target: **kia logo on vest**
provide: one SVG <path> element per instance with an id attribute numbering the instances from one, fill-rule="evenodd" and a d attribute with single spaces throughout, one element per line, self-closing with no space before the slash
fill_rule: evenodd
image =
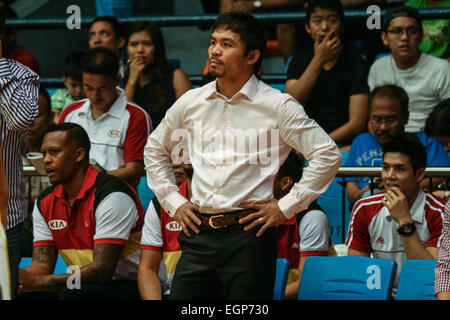
<path id="1" fill-rule="evenodd" d="M 50 220 L 48 223 L 50 229 L 53 230 L 59 230 L 63 229 L 67 226 L 67 222 L 63 220 L 56 219 L 54 220 Z"/>
<path id="2" fill-rule="evenodd" d="M 117 130 L 111 130 L 107 133 L 110 137 L 115 138 L 119 138 L 121 136 L 121 132 Z"/>
<path id="3" fill-rule="evenodd" d="M 181 231 L 182 229 L 181 225 L 176 221 L 172 221 L 166 224 L 166 229 L 170 231 Z"/>

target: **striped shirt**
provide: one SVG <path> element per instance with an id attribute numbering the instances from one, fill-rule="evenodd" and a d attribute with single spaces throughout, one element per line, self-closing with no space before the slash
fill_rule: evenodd
<path id="1" fill-rule="evenodd" d="M 446 203 L 445 215 L 444 213 L 443 224 L 442 239 L 439 254 L 437 261 L 437 265 L 435 271 L 435 293 L 444 292 L 450 292 L 450 200 Z"/>
<path id="2" fill-rule="evenodd" d="M 25 150 L 28 141 L 28 134 L 27 130 L 32 124 L 38 113 L 38 107 L 37 103 L 39 95 L 39 76 L 26 67 L 16 61 L 3 58 L 0 58 L 0 143 L 3 157 L 5 172 L 8 181 L 9 189 L 8 214 L 7 229 L 11 228 L 23 221 L 25 217 L 26 205 L 23 189 L 23 171 L 21 155 Z"/>

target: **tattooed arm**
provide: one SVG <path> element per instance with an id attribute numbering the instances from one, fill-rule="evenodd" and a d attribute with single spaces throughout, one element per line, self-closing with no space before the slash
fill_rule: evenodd
<path id="1" fill-rule="evenodd" d="M 66 286 L 67 280 L 72 274 L 53 275 L 49 273 L 53 270 L 56 259 L 56 247 L 35 247 L 33 251 L 33 262 L 27 269 L 19 269 L 19 292 L 48 291 L 57 291 Z M 99 244 L 94 246 L 93 258 L 93 262 L 80 268 L 81 280 L 81 285 L 84 283 L 99 283 L 111 281 L 121 254 L 123 249 L 123 245 L 113 244 Z"/>

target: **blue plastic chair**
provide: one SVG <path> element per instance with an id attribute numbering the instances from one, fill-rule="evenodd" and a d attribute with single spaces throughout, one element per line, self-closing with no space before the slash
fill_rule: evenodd
<path id="1" fill-rule="evenodd" d="M 347 256 L 331 257 L 311 256 L 306 260 L 302 274 L 298 294 L 298 300 L 389 300 L 391 296 L 392 287 L 396 272 L 397 266 L 395 260 L 385 259 L 377 259 L 359 256 Z"/>
<path id="2" fill-rule="evenodd" d="M 276 274 L 274 290 L 273 300 L 284 300 L 286 285 L 289 272 L 290 268 L 290 261 L 284 258 L 277 258 Z"/>
<path id="3" fill-rule="evenodd" d="M 67 265 L 61 256 L 58 256 L 56 264 L 54 269 L 54 273 L 52 274 L 66 274 L 68 266 Z M 24 268 L 28 267 L 31 263 L 32 262 L 32 258 L 30 257 L 23 257 L 20 262 L 19 265 L 20 268 Z"/>
<path id="4" fill-rule="evenodd" d="M 436 300 L 434 289 L 436 260 L 423 260 L 409 259 L 403 263 L 398 286 L 396 300 Z"/>

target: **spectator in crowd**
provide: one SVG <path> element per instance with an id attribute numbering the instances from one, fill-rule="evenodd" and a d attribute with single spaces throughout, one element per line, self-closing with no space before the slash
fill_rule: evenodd
<path id="1" fill-rule="evenodd" d="M 139 299 L 136 279 L 139 255 L 139 235 L 142 229 L 145 213 L 140 203 L 136 192 L 119 179 L 107 174 L 99 173 L 89 165 L 90 140 L 87 134 L 80 125 L 72 123 L 65 123 L 52 126 L 45 135 L 41 149 L 44 156 L 44 166 L 52 186 L 40 195 L 33 210 L 34 244 L 32 263 L 25 269 L 19 269 L 19 292 L 39 293 L 49 291 L 57 292 L 55 298 L 72 300 L 109 299 Z M 80 278 L 78 284 L 76 280 L 72 283 L 77 289 L 72 291 L 69 285 L 71 274 L 52 275 L 59 252 L 68 266 L 77 266 Z"/>
<path id="2" fill-rule="evenodd" d="M 448 199 L 443 216 L 443 227 L 441 244 L 437 264 L 435 271 L 435 293 L 438 300 L 450 300 L 450 201 Z M 436 135 L 441 142 L 445 147 L 447 151 L 450 151 L 450 126 L 448 125 L 450 120 L 450 99 L 447 99 L 437 106 L 435 110 L 441 110 L 439 116 L 434 119 L 435 121 L 433 125 L 433 135 Z"/>
<path id="3" fill-rule="evenodd" d="M 393 85 L 384 85 L 374 89 L 371 93 L 369 99 L 369 124 L 372 129 L 372 133 L 363 133 L 356 137 L 353 142 L 344 166 L 353 167 L 365 167 L 382 166 L 382 146 L 396 137 L 405 134 L 405 127 L 408 122 L 409 114 L 408 108 L 409 104 L 409 99 L 407 93 L 403 88 Z M 436 138 L 429 135 L 422 131 L 414 132 L 425 148 L 427 155 L 427 167 L 445 167 L 450 166 L 450 158 Z M 347 187 L 347 196 L 351 204 L 354 204 L 356 201 L 382 189 L 381 181 L 377 178 L 370 185 L 370 177 L 346 177 Z M 430 183 L 428 178 L 421 182 L 422 189 L 429 190 Z M 437 178 L 432 178 L 433 186 L 436 186 L 443 182 L 443 179 Z"/>
<path id="4" fill-rule="evenodd" d="M 181 248 L 177 239 L 179 234 L 182 230 L 180 224 L 169 215 L 160 205 L 156 197 L 153 199 L 146 213 L 141 242 L 141 258 L 139 266 L 138 279 L 139 291 L 143 300 L 155 300 L 168 299 L 174 272 L 181 253 Z M 192 165 L 181 156 L 181 161 L 177 160 L 173 161 L 173 166 L 176 184 L 179 188 L 179 193 L 188 199 L 192 197 L 191 186 L 192 176 L 193 174 Z M 165 277 L 159 277 L 162 268 L 165 272 Z M 179 172 L 180 168 L 183 172 L 183 175 Z M 160 264 L 163 259 L 164 265 Z"/>
<path id="5" fill-rule="evenodd" d="M 37 74 L 40 75 L 40 68 L 39 63 L 35 56 L 30 52 L 17 44 L 17 30 L 7 27 L 5 30 L 4 36 L 2 40 L 3 52 L 4 57 L 18 62 L 29 68 Z M 17 18 L 16 12 L 8 6 L 5 6 L 6 18 Z"/>
<path id="6" fill-rule="evenodd" d="M 450 62 L 450 19 L 427 19 L 422 21 L 423 35 L 423 39 L 419 47 L 420 51 L 434 56 L 446 59 Z M 405 3 L 408 6 L 415 8 L 433 8 L 450 7 L 450 0 L 411 0 Z"/>
<path id="7" fill-rule="evenodd" d="M 397 264 L 397 271 L 394 288 L 398 287 L 398 282 L 403 262 L 407 259 L 436 259 L 438 255 L 442 229 L 442 220 L 445 204 L 443 200 L 421 189 L 420 184 L 425 172 L 427 158 L 426 151 L 416 135 L 409 132 L 404 135 L 393 139 L 383 146 L 383 163 L 381 176 L 385 191 L 358 201 L 353 208 L 346 243 L 349 248 L 348 255 L 370 256 L 372 253 L 374 258 L 393 259 Z"/>
<path id="8" fill-rule="evenodd" d="M 113 51 L 119 59 L 119 74 L 123 79 L 125 72 L 125 63 L 121 56 L 121 51 L 125 44 L 125 33 L 122 26 L 116 18 L 111 16 L 98 16 L 90 23 L 88 32 L 89 38 L 88 45 L 89 43 L 89 49 L 100 47 L 104 47 L 109 49 Z"/>
<path id="9" fill-rule="evenodd" d="M 27 152 L 40 153 L 43 139 L 46 132 L 51 124 L 53 124 L 52 117 L 52 111 L 50 101 L 50 97 L 48 92 L 41 84 L 39 91 L 39 97 L 38 102 L 39 112 L 32 125 L 28 130 L 29 138 L 27 148 Z M 33 234 L 31 217 L 33 204 L 38 195 L 47 188 L 50 184 L 48 177 L 36 175 L 37 176 L 30 176 L 25 179 L 25 194 L 28 200 L 27 213 L 23 226 L 23 251 L 22 256 L 30 257 L 32 253 Z M 22 156 L 22 161 L 24 166 L 33 166 L 33 164 L 29 161 L 26 156 Z"/>
<path id="10" fill-rule="evenodd" d="M 425 129 L 425 131 L 428 135 L 436 137 L 441 144 L 450 157 L 450 139 L 448 138 L 450 134 L 445 134 L 446 131 L 448 131 L 448 124 L 450 120 L 450 98 L 443 101 L 436 106 L 433 111 L 427 119 Z M 434 194 L 446 200 L 450 200 L 450 178 L 446 177 L 444 181 L 433 191 L 433 195 Z"/>
<path id="11" fill-rule="evenodd" d="M 239 12 L 229 12 L 219 16 L 213 27 L 208 52 L 211 72 L 217 79 L 200 88 L 190 90 L 176 101 L 158 127 L 149 137 L 144 153 L 149 184 L 165 211 L 181 225 L 183 231 L 178 238 L 182 251 L 173 280 L 170 297 L 175 300 L 207 298 L 212 299 L 271 299 L 273 295 L 277 251 L 275 226 L 308 207 L 311 202 L 329 186 L 343 158 L 336 145 L 317 124 L 306 116 L 300 104 L 289 95 L 281 93 L 257 79 L 255 73 L 260 68 L 265 48 L 264 28 L 254 16 Z M 273 178 L 282 163 L 293 148 L 304 154 L 309 163 L 300 182 L 295 184 L 289 193 L 278 201 L 273 198 Z M 192 183 L 192 196 L 190 201 L 180 194 L 170 167 L 170 154 L 178 141 L 176 137 L 183 134 L 189 137 L 187 144 L 194 171 Z M 256 150 L 251 146 L 253 134 L 267 142 L 263 148 Z M 267 151 L 275 157 L 266 161 L 262 157 L 267 156 Z M 237 140 L 238 146 L 225 143 Z M 272 139 L 266 141 L 270 131 Z M 223 132 L 227 132 L 226 142 L 224 138 Z M 243 149 L 240 140 L 245 142 Z"/>
<path id="12" fill-rule="evenodd" d="M 448 98 L 439 103 L 434 109 L 428 118 L 426 122 L 425 131 L 429 136 L 433 136 L 437 138 L 444 148 L 446 152 L 450 152 L 450 134 L 445 133 L 449 130 L 450 116 L 450 98 Z"/>
<path id="13" fill-rule="evenodd" d="M 183 69 L 171 67 L 167 60 L 163 36 L 160 29 L 155 22 L 141 21 L 130 24 L 127 51 L 129 59 L 125 76 L 125 92 L 128 99 L 135 102 L 141 106 L 149 113 L 152 120 L 153 127 L 156 128 L 164 116 L 167 109 L 183 94 L 190 89 L 192 89 L 192 85 Z"/>
<path id="14" fill-rule="evenodd" d="M 3 51 L 4 35 L 4 25 L 6 14 L 4 5 L 0 2 L 0 31 L 3 32 L 0 36 L 0 121 L 0 149 L 2 153 L 4 167 L 9 189 L 7 224 L 5 225 L 9 256 L 11 283 L 11 293 L 13 300 L 17 289 L 17 272 L 21 257 L 22 243 L 22 223 L 26 215 L 26 200 L 22 190 L 23 172 L 21 157 L 26 145 L 28 129 L 32 124 L 38 113 L 38 106 L 39 76 L 16 61 L 4 58 Z"/>
<path id="15" fill-rule="evenodd" d="M 410 117 L 405 129 L 407 132 L 424 131 L 425 123 L 428 116 L 439 102 L 450 97 L 450 63 L 445 60 L 423 53 L 418 49 L 423 37 L 422 21 L 416 9 L 405 6 L 401 6 L 389 10 L 384 17 L 381 36 L 384 44 L 390 48 L 392 55 L 385 56 L 377 60 L 371 67 L 368 80 L 369 86 L 371 90 L 384 84 L 394 84 L 404 88 L 408 94 Z"/>
<path id="16" fill-rule="evenodd" d="M 306 20 L 305 27 L 314 42 L 314 50 L 294 56 L 287 71 L 286 92 L 290 94 L 303 105 L 308 116 L 316 121 L 330 136 L 340 147 L 349 146 L 355 136 L 366 130 L 368 91 L 367 81 L 368 67 L 366 63 L 361 57 L 342 47 L 341 36 L 344 29 L 344 15 L 343 8 L 339 0 L 311 0 L 306 10 Z"/>
<path id="17" fill-rule="evenodd" d="M 304 264 L 306 260 L 309 256 L 327 256 L 330 248 L 331 241 L 329 231 L 328 218 L 318 204 L 314 200 L 308 208 L 290 219 L 282 223 L 277 227 L 278 239 L 278 258 L 287 258 L 290 262 L 290 270 L 285 293 L 285 299 L 296 299 L 301 276 Z M 304 166 L 304 159 L 292 150 L 289 155 L 281 166 L 274 180 L 274 197 L 279 200 L 289 192 L 295 183 L 299 182 L 302 176 L 302 170 Z"/>
<path id="18" fill-rule="evenodd" d="M 85 97 L 83 90 L 81 69 L 80 67 L 86 52 L 78 51 L 69 54 L 65 60 L 63 71 L 63 81 L 66 88 L 62 88 L 55 91 L 51 98 L 51 107 L 54 115 L 53 119 L 55 123 L 57 123 L 61 112 L 67 106 L 78 100 L 84 99 Z"/>
<path id="19" fill-rule="evenodd" d="M 109 49 L 100 47 L 90 50 L 83 61 L 82 68 L 83 86 L 87 99 L 76 102 L 67 107 L 60 116 L 59 123 L 72 122 L 80 124 L 88 133 L 92 144 L 92 149 L 90 155 L 92 161 L 99 165 L 99 169 L 124 180 L 135 188 L 143 174 L 143 150 L 147 138 L 151 131 L 151 122 L 147 113 L 140 107 L 127 101 L 124 91 L 117 87 L 119 82 L 118 73 L 119 64 L 116 55 Z"/>

